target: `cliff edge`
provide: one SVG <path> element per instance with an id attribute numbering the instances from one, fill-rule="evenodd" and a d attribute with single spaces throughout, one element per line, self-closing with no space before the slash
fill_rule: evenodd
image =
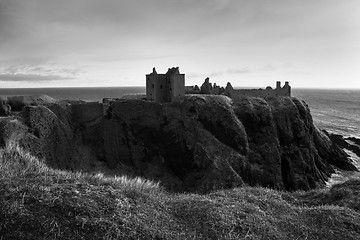
<path id="1" fill-rule="evenodd" d="M 141 176 L 158 181 L 170 191 L 208 192 L 217 189 L 241 186 L 245 184 L 267 186 L 284 190 L 309 189 L 324 185 L 331 174 L 334 166 L 347 170 L 357 170 L 347 158 L 346 154 L 331 141 L 328 136 L 314 126 L 308 106 L 303 102 L 295 98 L 286 97 L 272 98 L 265 100 L 261 98 L 244 98 L 235 102 L 224 96 L 194 95 L 185 97 L 183 102 L 159 103 L 137 100 L 122 100 L 111 102 L 107 106 L 103 116 L 87 122 L 79 122 L 73 115 L 69 107 L 52 104 L 45 106 L 27 106 L 17 118 L 3 118 L 0 123 L 1 144 L 5 145 L 10 141 L 18 141 L 20 145 L 34 154 L 43 158 L 49 165 L 57 168 L 90 171 L 100 170 L 111 174 L 120 175 Z"/>

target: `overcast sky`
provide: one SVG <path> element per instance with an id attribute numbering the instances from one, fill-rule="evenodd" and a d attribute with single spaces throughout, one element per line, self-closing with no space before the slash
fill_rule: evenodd
<path id="1" fill-rule="evenodd" d="M 292 87 L 341 88 L 360 88 L 360 0 L 128 0 L 0 0 L 0 87 L 55 87 L 88 86 L 145 86 L 145 74 L 150 73 L 155 66 L 159 73 L 166 72 L 168 67 L 179 66 L 181 72 L 186 74 L 186 85 L 201 84 L 206 77 L 210 77 L 210 81 L 222 85 L 231 82 L 233 86 L 250 86 L 259 87 L 274 86 L 276 80 L 289 81 Z"/>

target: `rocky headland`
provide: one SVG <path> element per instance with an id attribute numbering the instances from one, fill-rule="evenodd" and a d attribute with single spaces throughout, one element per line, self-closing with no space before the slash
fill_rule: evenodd
<path id="1" fill-rule="evenodd" d="M 353 137 L 344 137 L 338 134 L 330 133 L 329 133 L 325 130 L 323 130 L 324 133 L 329 136 L 329 138 L 339 146 L 344 149 L 346 149 L 353 152 L 355 154 L 360 157 L 360 139 Z"/>
<path id="2" fill-rule="evenodd" d="M 245 184 L 265 186 L 283 190 L 312 189 L 323 185 L 334 171 L 334 166 L 341 169 L 353 171 L 357 170 L 345 153 L 327 134 L 314 126 L 309 109 L 305 102 L 289 97 L 267 98 L 243 98 L 234 102 L 226 96 L 190 95 L 180 102 L 160 103 L 131 99 L 112 101 L 105 104 L 103 114 L 90 118 L 77 119 L 72 107 L 76 102 L 58 102 L 44 96 L 42 101 L 24 105 L 19 113 L 1 118 L 0 125 L 0 144 L 4 146 L 14 142 L 34 155 L 45 161 L 49 166 L 61 169 L 80 170 L 89 172 L 101 171 L 111 175 L 119 175 L 140 176 L 160 182 L 167 190 L 179 192 L 186 191 L 203 193 L 218 189 L 241 186 Z M 3 102 L 2 106 L 7 106 L 12 104 Z"/>

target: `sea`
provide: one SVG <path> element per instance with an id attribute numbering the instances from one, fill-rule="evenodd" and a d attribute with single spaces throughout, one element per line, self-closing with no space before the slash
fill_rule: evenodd
<path id="1" fill-rule="evenodd" d="M 345 89 L 340 90 L 328 89 L 292 89 L 292 96 L 296 97 L 305 101 L 309 106 L 315 125 L 330 132 L 342 135 L 345 137 L 351 137 L 360 138 L 360 89 L 355 90 Z"/>
<path id="2" fill-rule="evenodd" d="M 310 109 L 315 125 L 322 129 L 324 129 L 331 133 L 339 134 L 345 137 L 354 137 L 360 139 L 360 89 L 302 89 L 292 88 L 292 96 L 296 97 L 306 102 Z M 131 94 L 145 94 L 145 87 L 141 86 L 139 87 L 98 87 L 76 88 L 4 88 L 0 89 L 0 96 L 17 95 L 40 95 L 45 94 L 59 100 L 73 100 L 96 101 L 102 101 L 103 98 L 118 98 L 124 95 Z M 329 186 L 335 183 L 343 181 L 350 178 L 360 178 L 360 174 L 356 173 L 337 170 L 328 183 Z M 360 158 L 351 152 L 347 151 L 355 165 L 360 169 Z"/>
<path id="3" fill-rule="evenodd" d="M 339 134 L 345 137 L 354 137 L 360 140 L 360 89 L 292 89 L 292 96 L 296 97 L 305 101 L 309 107 L 315 125 L 321 129 L 323 129 L 331 133 Z M 335 169 L 335 172 L 327 182 L 328 188 L 334 184 L 343 182 L 347 180 L 356 178 L 360 179 L 360 172 L 349 172 L 338 169 Z M 360 157 L 356 155 L 351 151 L 345 150 L 356 167 L 360 170 Z"/>

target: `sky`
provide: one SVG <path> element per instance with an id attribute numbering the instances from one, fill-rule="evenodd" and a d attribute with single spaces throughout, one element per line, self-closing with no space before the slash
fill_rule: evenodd
<path id="1" fill-rule="evenodd" d="M 275 81 L 289 81 L 292 88 L 360 88 L 360 0 L 180 0 L 9 0 L 0 0 L 0 87 L 98 87 L 121 86 L 145 86 L 145 77 L 155 66 L 158 73 L 165 73 L 168 68 L 178 66 L 181 73 L 185 73 L 186 85 L 201 85 L 206 77 L 210 77 L 210 82 L 223 86 L 230 81 L 233 86 L 258 87 L 275 86 Z"/>

